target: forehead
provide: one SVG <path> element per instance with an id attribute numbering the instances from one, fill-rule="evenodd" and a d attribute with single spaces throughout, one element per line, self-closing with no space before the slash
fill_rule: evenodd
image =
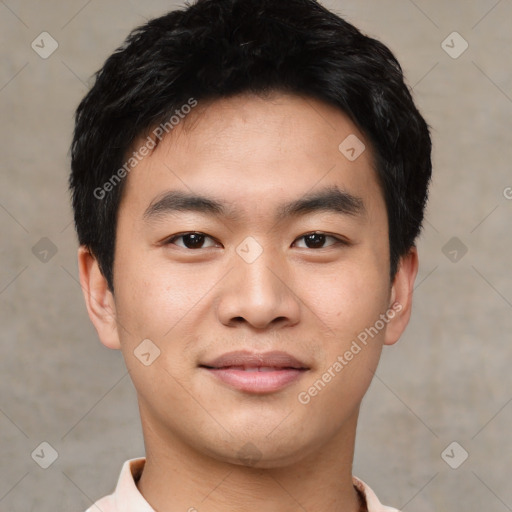
<path id="1" fill-rule="evenodd" d="M 179 190 L 191 194 L 224 198 L 236 206 L 238 213 L 263 214 L 270 213 L 269 208 L 292 200 L 318 188 L 336 187 L 356 197 L 361 197 L 368 210 L 382 208 L 384 204 L 377 182 L 372 151 L 364 136 L 347 116 L 337 108 L 314 99 L 278 93 L 265 98 L 248 94 L 201 104 L 179 122 L 149 155 L 145 156 L 128 175 L 121 208 L 129 203 L 131 211 L 142 217 L 150 204 L 168 190 Z M 139 139 L 132 151 L 144 143 L 144 139 Z"/>

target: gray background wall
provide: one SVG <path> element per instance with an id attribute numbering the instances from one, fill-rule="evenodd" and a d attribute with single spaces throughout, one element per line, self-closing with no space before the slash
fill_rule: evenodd
<path id="1" fill-rule="evenodd" d="M 510 270 L 512 199 L 511 147 L 512 93 L 512 0 L 478 0 L 324 0 L 324 4 L 390 46 L 401 62 L 418 104 L 433 129 L 435 173 L 425 230 L 419 242 L 421 267 L 416 286 L 414 312 L 407 332 L 396 346 L 387 348 L 362 410 L 354 473 L 370 483 L 383 502 L 410 511 L 512 511 L 510 424 L 512 419 L 511 327 L 512 277 Z M 133 27 L 180 4 L 171 1 L 1 0 L 0 5 L 0 136 L 1 154 L 0 209 L 1 242 L 0 287 L 1 356 L 0 447 L 0 511 L 84 511 L 95 499 L 113 490 L 123 460 L 144 454 L 134 390 L 119 353 L 102 347 L 88 318 L 77 279 L 76 246 L 67 188 L 73 110 L 90 85 L 90 77 Z M 58 50 L 43 60 L 30 45 L 45 30 L 58 42 Z M 58 453 L 58 459 L 45 471 L 37 463 L 51 462 L 51 449 L 38 446 L 47 441 Z M 456 30 L 470 46 L 457 58 L 452 58 L 464 48 L 458 36 L 446 38 Z M 464 450 L 470 455 L 456 470 L 463 458 Z"/>

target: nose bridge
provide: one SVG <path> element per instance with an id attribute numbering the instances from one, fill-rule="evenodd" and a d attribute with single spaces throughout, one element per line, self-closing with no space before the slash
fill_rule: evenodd
<path id="1" fill-rule="evenodd" d="M 245 295 L 247 300 L 249 300 L 256 306 L 260 301 L 268 305 L 276 303 L 281 298 L 282 292 L 281 288 L 282 284 L 277 278 L 275 274 L 280 272 L 280 266 L 279 264 L 281 260 L 269 243 L 258 241 L 252 237 L 248 237 L 236 248 L 235 267 L 235 271 L 239 277 L 239 293 Z"/>
<path id="2" fill-rule="evenodd" d="M 298 320 L 299 309 L 297 301 L 291 290 L 291 286 L 286 285 L 287 268 L 284 259 L 272 248 L 267 244 L 252 237 L 248 237 L 237 247 L 233 257 L 232 269 L 222 291 L 219 306 L 219 315 L 222 322 L 227 324 L 244 320 L 256 327 L 262 328 L 274 321 L 280 320 L 294 323 Z"/>
<path id="3" fill-rule="evenodd" d="M 261 289 L 261 292 L 272 292 L 279 295 L 279 284 L 276 280 L 275 274 L 279 272 L 279 263 L 280 259 L 276 256 L 275 251 L 271 251 L 267 249 L 252 263 L 240 263 L 241 271 L 244 275 L 244 281 L 246 280 L 250 288 Z"/>

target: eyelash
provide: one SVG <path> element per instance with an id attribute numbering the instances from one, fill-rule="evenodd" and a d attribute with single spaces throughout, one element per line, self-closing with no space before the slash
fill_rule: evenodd
<path id="1" fill-rule="evenodd" d="M 299 237 L 294 241 L 302 239 L 310 235 L 323 235 L 327 238 L 331 238 L 335 240 L 334 243 L 325 247 L 321 247 L 316 249 L 312 248 L 305 247 L 303 248 L 314 250 L 319 250 L 324 249 L 338 245 L 347 246 L 352 245 L 348 241 L 342 238 L 322 232 L 318 231 L 310 232 L 304 234 Z M 166 240 L 163 245 L 177 245 L 174 241 L 187 235 L 201 235 L 214 241 L 214 238 L 201 232 L 192 231 L 174 235 Z M 197 251 L 205 248 L 201 247 L 198 249 L 192 249 L 187 247 L 177 246 L 191 251 Z"/>

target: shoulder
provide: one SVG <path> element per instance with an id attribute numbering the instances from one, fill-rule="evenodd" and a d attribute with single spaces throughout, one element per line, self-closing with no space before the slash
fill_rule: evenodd
<path id="1" fill-rule="evenodd" d="M 114 499 L 114 495 L 112 494 L 102 498 L 94 503 L 91 507 L 84 512 L 114 512 L 116 511 Z"/>

